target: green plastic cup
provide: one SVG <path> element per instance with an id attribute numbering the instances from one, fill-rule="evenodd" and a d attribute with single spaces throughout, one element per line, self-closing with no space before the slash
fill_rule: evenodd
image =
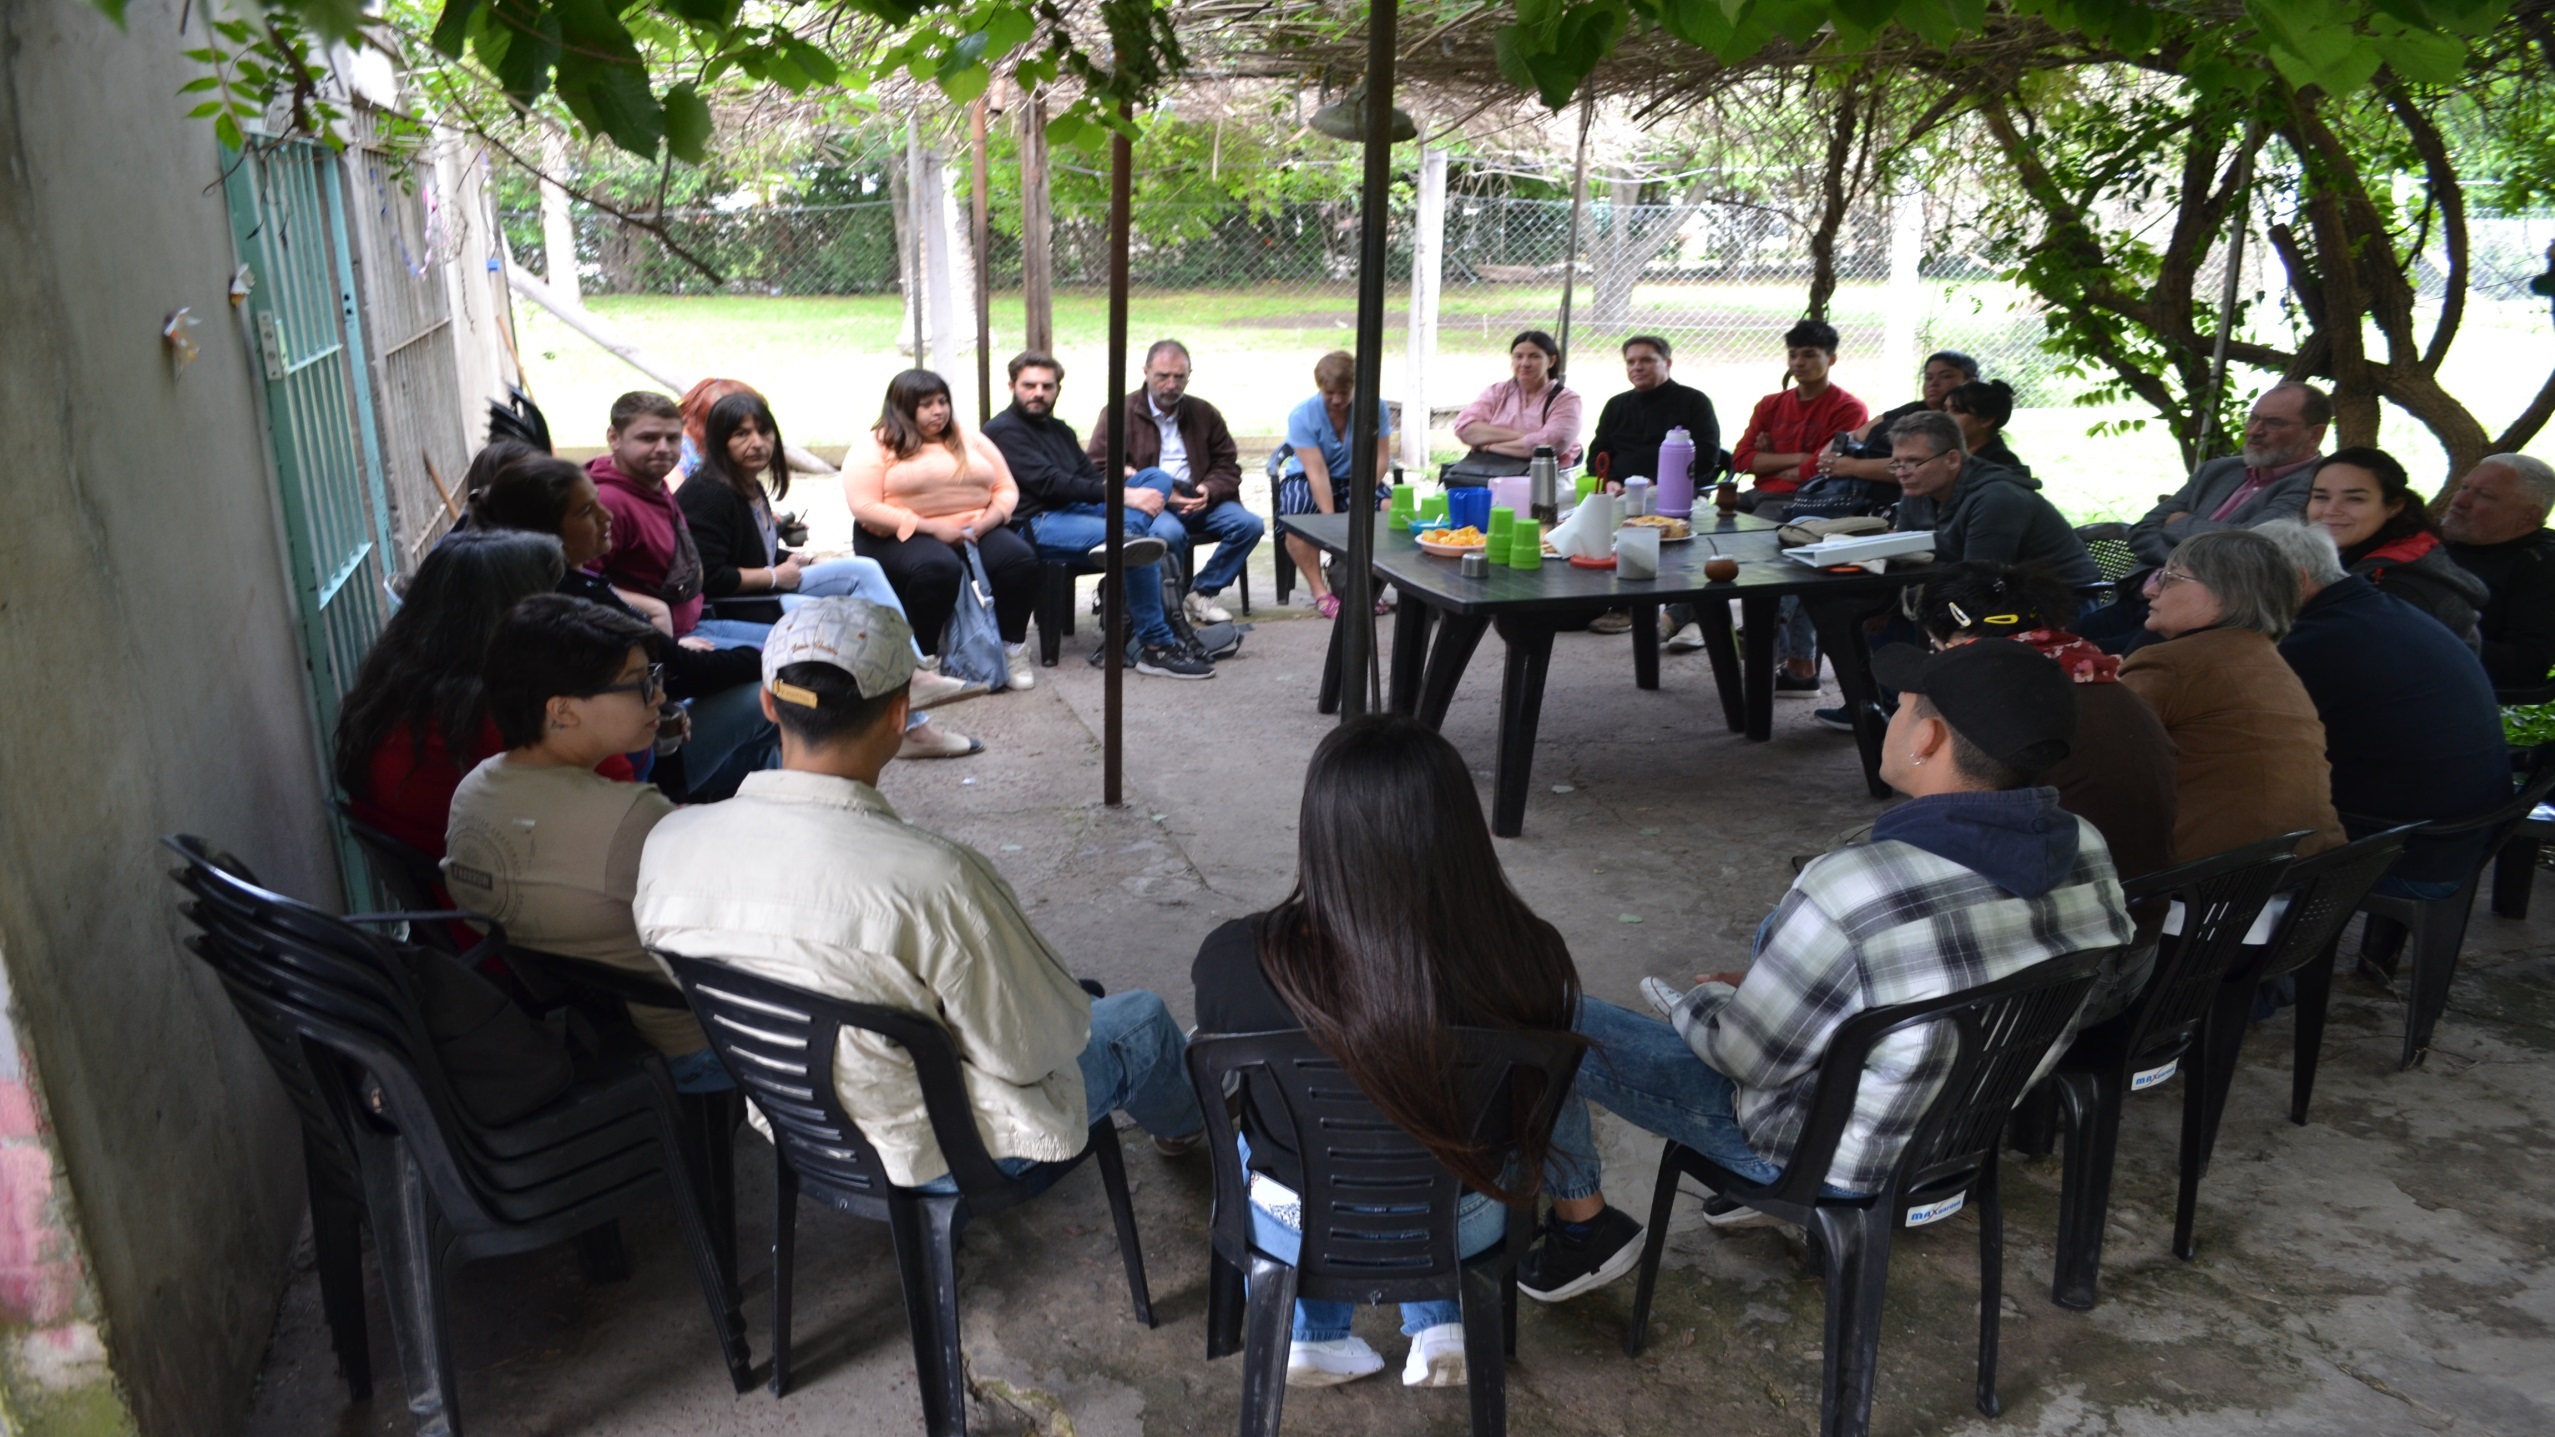
<path id="1" fill-rule="evenodd" d="M 1444 519 L 1448 512 L 1447 498 L 1443 493 L 1423 497 L 1418 500 L 1418 515 L 1423 519 Z"/>
<path id="2" fill-rule="evenodd" d="M 1512 530 L 1509 564 L 1513 569 L 1526 570 L 1540 569 L 1542 563 L 1541 549 L 1544 536 L 1540 525 L 1530 522 L 1516 524 Z"/>
<path id="3" fill-rule="evenodd" d="M 1415 512 L 1418 500 L 1416 488 L 1408 484 L 1390 485 L 1390 507 L 1396 511 Z"/>
<path id="4" fill-rule="evenodd" d="M 1599 480 L 1595 475 L 1583 473 L 1575 478 L 1577 498 L 1583 501 L 1598 488 Z"/>
<path id="5" fill-rule="evenodd" d="M 1485 557 L 1493 564 L 1507 565 L 1511 533 L 1516 523 L 1516 513 L 1512 507 L 1496 506 L 1491 509 Z"/>

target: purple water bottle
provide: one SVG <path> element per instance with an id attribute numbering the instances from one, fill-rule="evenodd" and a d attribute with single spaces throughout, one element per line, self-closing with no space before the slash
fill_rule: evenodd
<path id="1" fill-rule="evenodd" d="M 1668 430 L 1660 446 L 1656 479 L 1656 513 L 1679 518 L 1689 517 L 1694 509 L 1695 493 L 1692 469 L 1696 449 L 1690 434 L 1683 426 Z"/>

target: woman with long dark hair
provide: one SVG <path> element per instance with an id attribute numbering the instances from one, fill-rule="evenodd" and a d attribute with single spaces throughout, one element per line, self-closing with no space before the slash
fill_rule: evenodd
<path id="1" fill-rule="evenodd" d="M 1024 643 L 1038 585 L 1039 561 L 1030 541 L 1008 527 L 1019 491 L 1004 456 L 992 442 L 959 426 L 947 382 L 934 372 L 913 368 L 891 379 L 870 443 L 855 443 L 845 460 L 844 482 L 855 529 L 855 551 L 883 567 L 925 655 L 935 656 L 963 591 L 965 546 L 973 541 L 982 560 L 1001 637 L 1008 654 L 1010 688 L 1028 689 L 1035 680 Z"/>
<path id="2" fill-rule="evenodd" d="M 2003 380 L 1972 380 L 1956 386 L 1945 397 L 1942 409 L 1954 418 L 1963 435 L 1965 451 L 1981 459 L 2027 475 L 2031 472 L 2003 441 L 2002 434 L 2014 411 L 2014 390 Z"/>
<path id="3" fill-rule="evenodd" d="M 1508 1153 L 1477 1148 L 1453 1083 L 1450 1029 L 1460 1026 L 1568 1034 L 1579 999 L 1579 979 L 1564 940 L 1506 884 L 1467 765 L 1447 740 L 1408 717 L 1376 715 L 1339 727 L 1318 746 L 1307 770 L 1299 824 L 1299 877 L 1293 894 L 1270 912 L 1226 923 L 1207 938 L 1192 970 L 1201 1031 L 1252 1032 L 1300 1028 L 1343 1068 L 1377 1107 L 1466 1184 L 1459 1243 L 1467 1255 L 1485 1248 L 1505 1231 L 1506 1201 L 1553 1197 L 1555 1221 L 1537 1258 L 1567 1237 L 1587 1256 L 1576 1284 L 1535 1293 L 1556 1301 L 1621 1274 L 1635 1257 L 1639 1224 L 1603 1204 L 1584 1103 L 1568 1098 L 1552 1132 L 1522 1132 Z M 1273 1255 L 1291 1259 L 1300 1244 L 1300 1219 L 1291 1218 L 1302 1169 L 1283 1122 L 1269 1122 L 1246 1080 L 1241 1118 L 1250 1169 L 1255 1243 Z M 1297 1302 L 1288 1383 L 1331 1386 L 1381 1369 L 1382 1358 L 1350 1332 L 1348 1304 Z M 1460 1314 L 1452 1301 L 1403 1304 L 1403 1331 L 1414 1339 L 1404 1372 L 1405 1385 L 1460 1385 L 1465 1379 Z"/>
<path id="4" fill-rule="evenodd" d="M 676 493 L 701 557 L 704 595 L 712 600 L 771 593 L 770 603 L 722 606 L 724 615 L 753 622 L 775 623 L 782 612 L 819 597 L 854 596 L 900 609 L 893 587 L 876 561 L 853 556 L 808 563 L 783 550 L 773 503 L 786 498 L 791 481 L 778 424 L 763 396 L 743 388 L 718 400 L 706 413 L 702 462 Z"/>
<path id="5" fill-rule="evenodd" d="M 404 600 L 367 653 L 341 708 L 333 743 L 333 777 L 358 817 L 430 855 L 442 856 L 452 794 L 469 768 L 504 746 L 485 709 L 481 673 L 491 637 L 508 611 L 523 598 L 554 589 L 565 569 L 559 540 L 548 535 L 476 529 L 450 536 L 429 553 L 408 586 Z M 623 762 L 609 777 L 631 777 Z"/>
<path id="6" fill-rule="evenodd" d="M 2304 519 L 2329 531 L 2348 571 L 2432 616 L 2474 648 L 2481 648 L 2476 618 L 2490 593 L 2483 581 L 2459 567 L 2444 549 L 2438 528 L 2402 464 L 2381 449 L 2354 445 L 2317 461 Z"/>

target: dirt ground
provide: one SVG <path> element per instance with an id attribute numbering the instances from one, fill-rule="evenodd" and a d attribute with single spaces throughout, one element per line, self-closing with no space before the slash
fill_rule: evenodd
<path id="1" fill-rule="evenodd" d="M 2545 906 L 2527 923 L 2478 915 L 2435 1056 L 2418 1071 L 2395 1071 L 2402 1002 L 2355 977 L 2339 980 L 2311 1123 L 2286 1122 L 2292 1024 L 2274 1017 L 2249 1041 L 2201 1203 L 2197 1259 L 2168 1254 L 2180 1088 L 2171 1082 L 2128 1103 L 2099 1307 L 2077 1314 L 2048 1302 L 2058 1160 L 2009 1163 L 2002 1419 L 1981 1418 L 1972 1394 L 1978 1286 L 1973 1213 L 1903 1236 L 1893 1260 L 1873 1431 L 1886 1434 L 2541 1433 L 2555 1430 L 2550 1132 L 2555 1132 L 2555 973 Z M 883 788 L 907 817 L 989 853 L 1063 952 L 1113 988 L 1152 987 L 1185 1019 L 1196 943 L 1219 921 L 1269 904 L 1290 887 L 1301 764 L 1328 726 L 1311 702 L 1328 625 L 1271 612 L 1263 566 L 1257 631 L 1211 683 L 1127 679 L 1127 805 L 1100 805 L 1100 674 L 1070 656 L 1035 689 L 951 707 L 941 719 L 990 745 L 972 760 L 892 767 Z M 1780 704 L 1774 741 L 1755 746 L 1724 730 L 1701 655 L 1669 657 L 1658 692 L 1632 688 L 1627 638 L 1574 634 L 1558 644 L 1525 835 L 1500 844 L 1509 878 L 1568 938 L 1590 993 L 1633 1002 L 1638 978 L 1740 966 L 1751 931 L 1790 880 L 1790 858 L 1871 817 L 1846 738 L 1815 726 L 1806 703 Z M 564 1249 L 478 1264 L 452 1284 L 463 1412 L 477 1434 L 913 1433 L 921 1421 L 899 1292 L 885 1228 L 809 1209 L 799 1222 L 796 1388 L 786 1400 L 730 1391 L 669 1216 L 628 1227 L 635 1277 L 589 1288 Z M 1134 1144 L 1129 1157 L 1159 1327 L 1132 1320 L 1100 1185 L 1086 1167 L 1037 1203 L 970 1228 L 959 1260 L 973 1431 L 1087 1436 L 1231 1431 L 1238 1419 L 1238 1361 L 1204 1361 L 1206 1167 Z M 1650 1348 L 1637 1360 L 1621 1354 L 1629 1280 L 1554 1309 L 1527 1303 L 1508 1391 L 1516 1433 L 1815 1432 L 1822 1301 L 1786 1232 L 1705 1230 L 1689 1200 L 1672 1225 Z M 307 1269 L 282 1306 L 250 1434 L 401 1433 L 410 1427 L 375 1279 L 373 1402 L 350 1406 L 337 1379 Z M 1467 1430 L 1462 1392 L 1401 1389 L 1395 1315 L 1374 1310 L 1358 1326 L 1394 1365 L 1357 1385 L 1288 1394 L 1288 1425 L 1297 1432 L 1454 1434 Z M 740 1139 L 741 1267 L 757 1364 L 768 1359 L 771 1158 L 750 1133 Z M 1444 727 L 1489 782 L 1498 669 L 1483 653 Z M 1600 1113 L 1610 1195 L 1646 1214 L 1657 1142 Z"/>

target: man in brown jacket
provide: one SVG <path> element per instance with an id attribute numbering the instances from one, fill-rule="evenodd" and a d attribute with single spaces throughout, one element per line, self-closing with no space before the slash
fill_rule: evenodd
<path id="1" fill-rule="evenodd" d="M 1239 502 L 1240 470 L 1237 445 L 1218 409 L 1186 393 L 1193 366 L 1187 348 L 1174 338 L 1157 341 L 1146 354 L 1143 387 L 1126 400 L 1126 463 L 1122 474 L 1129 487 L 1154 488 L 1165 495 L 1165 512 L 1180 520 L 1190 535 L 1214 538 L 1218 547 L 1191 580 L 1184 605 L 1192 623 L 1227 623 L 1232 616 L 1212 599 L 1241 574 L 1249 554 L 1264 535 L 1263 522 Z M 1095 465 L 1108 463 L 1108 418 L 1105 409 L 1093 426 L 1087 448 Z"/>

